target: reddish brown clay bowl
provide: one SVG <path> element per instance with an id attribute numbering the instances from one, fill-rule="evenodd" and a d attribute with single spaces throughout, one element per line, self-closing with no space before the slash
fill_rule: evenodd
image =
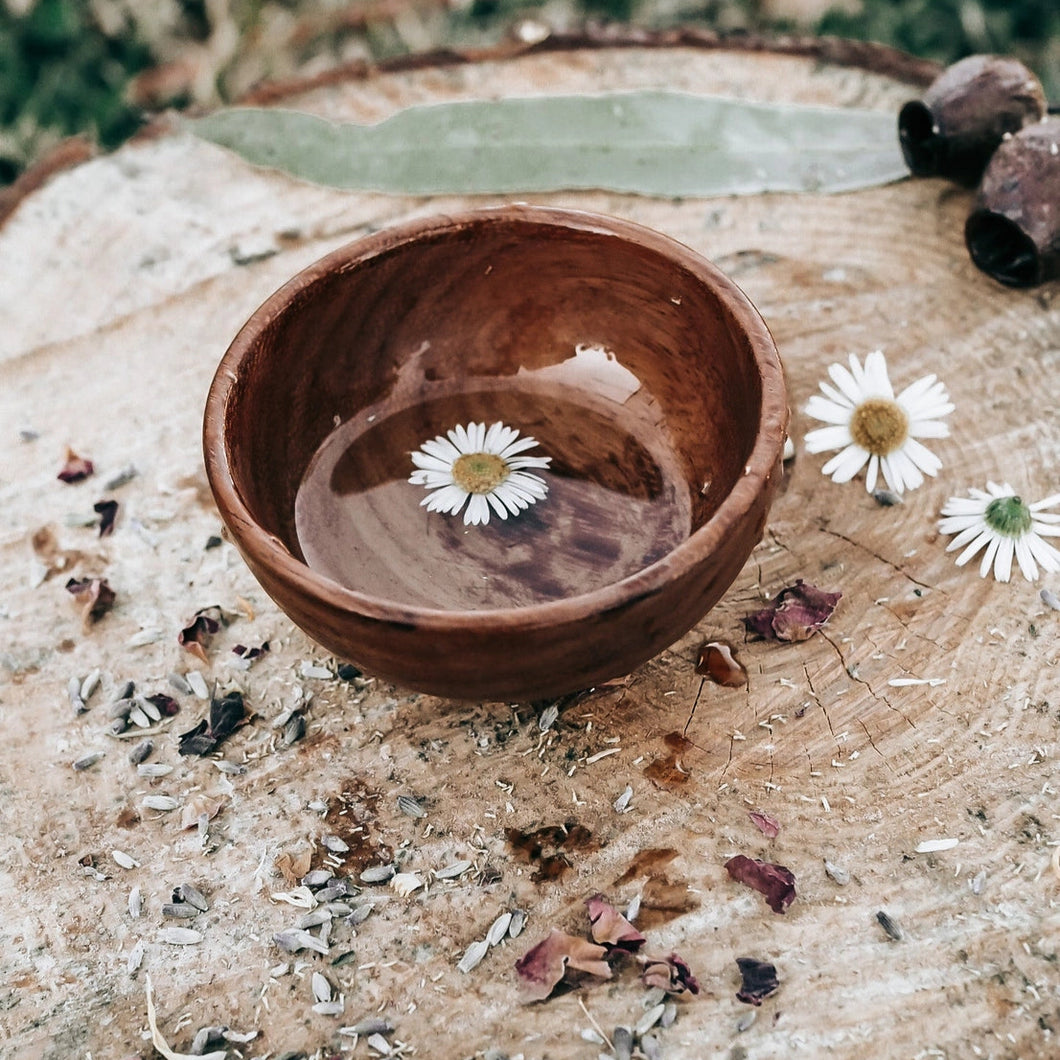
<path id="1" fill-rule="evenodd" d="M 225 354 L 210 390 L 203 429 L 207 472 L 224 521 L 258 581 L 295 623 L 329 651 L 399 685 L 456 699 L 526 700 L 560 695 L 627 673 L 682 636 L 720 599 L 760 539 L 779 473 L 788 412 L 782 370 L 772 338 L 755 308 L 730 280 L 691 250 L 655 232 L 624 221 L 575 212 L 514 206 L 428 219 L 373 235 L 336 251 L 292 279 L 252 316 Z M 530 455 L 549 456 L 546 497 L 506 518 L 468 526 L 460 515 L 427 510 L 425 485 L 409 483 L 413 451 L 457 426 L 500 422 L 538 440 Z"/>

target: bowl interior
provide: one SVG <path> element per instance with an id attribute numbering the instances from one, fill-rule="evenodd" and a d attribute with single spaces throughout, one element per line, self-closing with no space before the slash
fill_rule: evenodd
<path id="1" fill-rule="evenodd" d="M 732 286 L 696 255 L 654 234 L 615 222 L 616 232 L 590 223 L 484 213 L 413 232 L 384 233 L 345 248 L 302 273 L 263 306 L 239 335 L 227 359 L 236 374 L 224 413 L 226 454 L 235 489 L 254 520 L 311 569 L 351 590 L 404 607 L 467 611 L 528 606 L 588 593 L 631 576 L 665 556 L 707 522 L 743 473 L 761 425 L 761 381 L 745 319 L 750 310 Z M 530 455 L 548 455 L 547 496 L 516 515 L 469 527 L 461 517 L 424 509 L 425 486 L 409 484 L 412 451 L 459 424 L 500 422 L 538 440 Z"/>

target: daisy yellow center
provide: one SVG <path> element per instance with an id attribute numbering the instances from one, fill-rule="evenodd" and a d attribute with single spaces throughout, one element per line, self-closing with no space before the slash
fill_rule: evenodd
<path id="1" fill-rule="evenodd" d="M 861 403 L 855 410 L 851 418 L 849 428 L 854 443 L 871 454 L 881 458 L 901 448 L 908 436 L 909 419 L 903 409 L 893 400 L 881 398 L 872 398 Z"/>
<path id="2" fill-rule="evenodd" d="M 509 475 L 508 465 L 500 456 L 489 453 L 478 452 L 462 455 L 455 461 L 452 467 L 453 482 L 468 494 L 488 494 L 507 479 Z"/>
<path id="3" fill-rule="evenodd" d="M 1032 528 L 1032 514 L 1026 505 L 1018 495 L 993 499 L 987 506 L 984 515 L 987 525 L 1001 535 L 1012 538 L 1020 538 Z"/>

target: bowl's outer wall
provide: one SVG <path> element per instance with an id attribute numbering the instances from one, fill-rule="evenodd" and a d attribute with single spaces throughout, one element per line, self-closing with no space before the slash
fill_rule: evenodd
<path id="1" fill-rule="evenodd" d="M 511 207 L 392 230 L 338 251 L 293 279 L 250 319 L 224 358 L 211 389 L 204 429 L 207 469 L 221 512 L 248 565 L 271 597 L 309 635 L 334 653 L 400 685 L 454 698 L 525 699 L 560 694 L 628 672 L 683 635 L 723 594 L 760 538 L 778 476 L 787 413 L 782 371 L 769 330 L 739 289 L 690 251 L 640 226 L 573 212 Z M 294 498 L 308 461 L 340 417 L 416 385 L 423 375 L 474 376 L 544 364 L 582 340 L 621 348 L 664 408 L 687 460 L 691 494 L 705 465 L 722 488 L 696 501 L 692 538 L 656 564 L 605 590 L 535 607 L 472 613 L 424 611 L 364 598 L 313 573 L 302 562 L 293 523 Z M 403 361 L 429 343 L 413 372 L 401 375 Z M 712 442 L 704 442 L 706 416 L 716 424 Z"/>

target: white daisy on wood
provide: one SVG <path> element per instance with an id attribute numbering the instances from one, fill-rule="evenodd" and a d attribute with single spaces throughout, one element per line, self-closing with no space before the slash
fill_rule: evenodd
<path id="1" fill-rule="evenodd" d="M 429 510 L 457 515 L 467 502 L 464 525 L 487 524 L 492 510 L 501 519 L 519 514 L 547 495 L 548 487 L 544 479 L 528 469 L 547 469 L 552 458 L 524 454 L 539 444 L 533 437 L 521 437 L 518 430 L 497 422 L 487 429 L 484 423 L 458 425 L 442 436 L 424 442 L 420 450 L 410 454 L 416 469 L 407 481 L 414 485 L 422 485 L 431 491 L 420 503 Z"/>
<path id="2" fill-rule="evenodd" d="M 808 453 L 841 450 L 827 461 L 821 470 L 839 484 L 851 480 L 867 463 L 866 488 L 872 493 L 881 472 L 888 487 L 897 494 L 923 485 L 924 475 L 935 476 L 942 465 L 938 457 L 920 442 L 920 438 L 944 438 L 950 431 L 940 419 L 954 410 L 945 387 L 933 373 L 922 377 L 895 396 L 883 352 L 875 351 L 866 356 L 864 368 L 853 353 L 849 358 L 850 369 L 835 363 L 827 370 L 832 381 L 819 383 L 823 395 L 813 395 L 807 403 L 806 414 L 829 425 L 809 432 L 804 439 Z"/>
<path id="3" fill-rule="evenodd" d="M 988 482 L 986 491 L 974 488 L 969 490 L 970 497 L 951 497 L 943 508 L 939 529 L 944 535 L 956 534 L 946 551 L 963 550 L 956 561 L 959 566 L 964 565 L 986 546 L 980 565 L 980 577 L 987 577 L 992 567 L 996 581 L 1009 582 L 1014 556 L 1026 580 L 1037 580 L 1039 564 L 1046 572 L 1060 571 L 1060 552 L 1043 538 L 1060 536 L 1060 514 L 1045 511 L 1060 504 L 1060 492 L 1029 505 L 1007 484 Z"/>

